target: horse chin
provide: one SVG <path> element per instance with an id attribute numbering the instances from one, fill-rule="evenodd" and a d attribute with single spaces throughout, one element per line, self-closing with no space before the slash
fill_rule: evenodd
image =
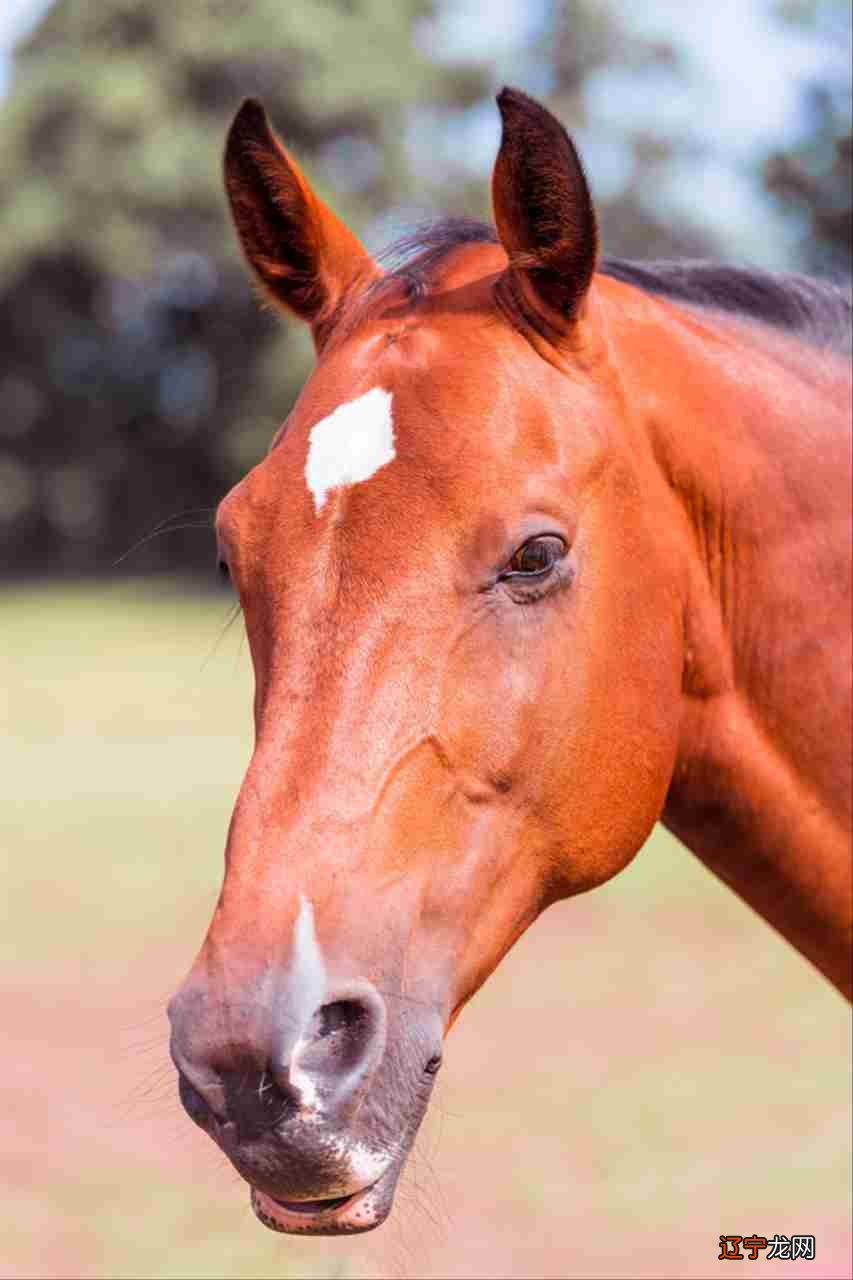
<path id="1" fill-rule="evenodd" d="M 307 1200 L 291 1201 L 276 1198 L 255 1187 L 251 1188 L 251 1205 L 258 1219 L 270 1229 L 282 1233 L 320 1235 L 338 1235 L 359 1233 L 371 1230 L 383 1223 L 391 1210 L 401 1165 L 395 1165 L 386 1171 L 377 1181 L 347 1196 L 321 1200 Z"/>

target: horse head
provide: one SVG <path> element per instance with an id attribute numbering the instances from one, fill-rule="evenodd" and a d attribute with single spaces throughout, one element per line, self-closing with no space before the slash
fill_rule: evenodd
<path id="1" fill-rule="evenodd" d="M 229 828 L 223 888 L 201 952 L 171 1008 L 172 1046 L 184 1105 L 250 1183 L 257 1216 L 277 1230 L 332 1234 L 371 1228 L 383 1220 L 429 1098 L 448 1028 L 513 943 L 549 903 L 607 881 L 638 851 L 662 809 L 676 753 L 684 640 L 674 541 L 656 537 L 656 514 L 637 475 L 652 465 L 611 350 L 604 301 L 620 285 L 596 275 L 598 240 L 593 204 L 574 147 L 555 117 L 519 92 L 499 95 L 504 130 L 493 178 L 494 235 L 452 223 L 429 236 L 404 266 L 385 272 L 320 198 L 272 133 L 260 104 L 246 102 L 231 127 L 225 159 L 226 190 L 245 255 L 266 298 L 312 327 L 318 363 L 268 454 L 223 500 L 217 518 L 219 557 L 240 596 L 256 679 L 255 746 Z"/>

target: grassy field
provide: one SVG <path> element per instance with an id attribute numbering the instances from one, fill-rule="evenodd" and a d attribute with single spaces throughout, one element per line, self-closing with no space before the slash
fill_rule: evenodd
<path id="1" fill-rule="evenodd" d="M 141 582 L 118 588 L 7 590 L 0 598 L 4 802 L 0 811 L 0 849 L 6 867 L 0 936 L 6 1049 L 2 1069 L 0 1276 L 117 1280 L 262 1280 L 266 1277 L 712 1277 L 732 1271 L 716 1261 L 720 1233 L 815 1234 L 817 1261 L 743 1264 L 747 1276 L 849 1277 L 850 1178 L 849 1015 L 841 999 L 769 929 L 661 831 L 626 872 L 600 891 L 551 909 L 519 944 L 467 1011 L 452 1038 L 437 1097 L 389 1225 L 357 1241 L 299 1241 L 265 1232 L 252 1217 L 245 1188 L 179 1110 L 166 1054 L 164 1003 L 193 959 L 218 888 L 226 824 L 250 745 L 250 673 L 239 619 L 223 634 L 230 607 L 226 597 L 195 598 L 181 588 Z"/>

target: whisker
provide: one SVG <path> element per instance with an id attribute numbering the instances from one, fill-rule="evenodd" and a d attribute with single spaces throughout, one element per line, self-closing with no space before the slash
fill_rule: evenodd
<path id="1" fill-rule="evenodd" d="M 208 664 L 214 656 L 223 639 L 235 621 L 241 615 L 242 609 L 238 600 L 232 608 L 226 621 L 220 630 L 201 666 L 202 673 L 207 668 Z"/>
<path id="2" fill-rule="evenodd" d="M 203 513 L 213 515 L 215 508 L 196 508 L 172 515 L 159 522 L 154 528 L 136 542 L 113 563 L 113 568 L 118 567 L 131 555 L 155 537 L 160 535 L 185 529 L 204 529 L 210 531 L 213 527 L 213 519 L 202 522 L 189 522 L 173 525 L 169 522 L 176 520 L 184 521 L 187 517 Z"/>

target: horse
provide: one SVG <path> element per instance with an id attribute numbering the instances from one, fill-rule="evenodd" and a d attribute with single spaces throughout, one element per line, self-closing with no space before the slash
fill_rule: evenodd
<path id="1" fill-rule="evenodd" d="M 850 301 L 838 286 L 705 263 L 638 264 L 601 258 L 595 209 L 577 152 L 559 120 L 520 90 L 504 89 L 497 98 L 503 131 L 492 177 L 493 226 L 448 218 L 410 239 L 385 268 L 316 193 L 254 99 L 244 102 L 229 131 L 224 162 L 226 193 L 242 250 L 265 299 L 311 327 L 317 364 L 265 457 L 222 501 L 216 519 L 218 566 L 239 593 L 255 676 L 255 744 L 229 827 L 223 885 L 203 946 L 168 1011 L 181 1102 L 248 1182 L 255 1215 L 274 1231 L 333 1235 L 373 1229 L 387 1217 L 455 1019 L 512 945 L 550 903 L 601 885 L 630 862 L 659 820 L 849 998 L 851 756 Z"/>

